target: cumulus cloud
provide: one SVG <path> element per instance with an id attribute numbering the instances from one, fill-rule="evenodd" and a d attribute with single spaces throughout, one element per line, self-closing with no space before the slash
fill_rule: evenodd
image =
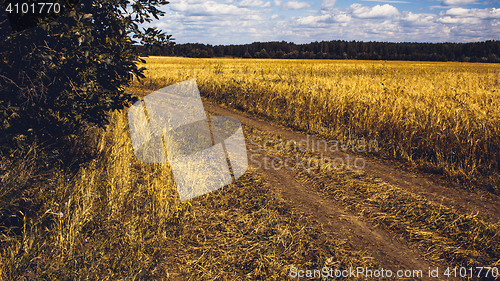
<path id="1" fill-rule="evenodd" d="M 500 8 L 470 8 L 441 5 L 441 12 L 424 12 L 417 9 L 409 11 L 400 11 L 390 4 L 383 4 L 372 6 L 361 4 L 354 4 L 345 8 L 337 8 L 335 0 L 327 0 L 317 1 L 318 5 L 303 0 L 226 0 L 177 0 L 168 6 L 167 16 L 148 26 L 158 26 L 174 35 L 178 43 L 195 42 L 215 44 L 239 44 L 257 41 L 292 41 L 298 43 L 326 40 L 339 40 L 434 42 L 464 42 L 490 40 L 498 40 L 500 32 Z M 283 11 L 277 12 L 269 6 L 281 7 Z M 310 8 L 317 9 L 317 13 L 311 13 Z"/>
<path id="2" fill-rule="evenodd" d="M 282 5 L 282 8 L 285 10 L 297 10 L 301 9 L 308 8 L 312 5 L 311 4 L 307 2 L 289 1 Z"/>
<path id="3" fill-rule="evenodd" d="M 418 42 L 444 42 L 448 41 L 461 42 L 489 40 L 497 40 L 500 29 L 500 9 L 493 8 L 479 9 L 451 8 L 438 14 L 428 13 L 415 13 L 408 11 L 399 12 L 390 5 L 383 6 L 367 7 L 355 3 L 348 8 L 333 8 L 319 11 L 318 15 L 297 17 L 290 20 L 288 25 L 282 26 L 286 30 L 293 30 L 295 35 L 303 31 L 304 38 L 314 38 L 313 41 L 338 39 L 373 41 L 388 41 L 399 42 L 403 41 Z"/>
<path id="4" fill-rule="evenodd" d="M 181 0 L 189 4 L 200 4 L 205 2 L 207 1 L 199 0 Z"/>
<path id="5" fill-rule="evenodd" d="M 451 6 L 466 5 L 471 4 L 477 1 L 475 0 L 443 0 L 442 4 L 447 6 Z"/>
<path id="6" fill-rule="evenodd" d="M 321 15 L 323 16 L 312 16 L 302 17 L 298 18 L 295 22 L 295 24 L 300 25 L 312 25 L 316 26 L 318 23 L 319 22 L 324 20 L 328 18 L 330 16 L 326 15 Z"/>
<path id="7" fill-rule="evenodd" d="M 321 3 L 321 8 L 323 9 L 330 8 L 334 6 L 336 2 L 336 0 L 322 0 Z"/>
<path id="8" fill-rule="evenodd" d="M 468 15 L 470 10 L 469 9 L 459 8 L 452 8 L 440 14 L 443 14 L 453 16 L 466 16 Z"/>
<path id="9" fill-rule="evenodd" d="M 314 16 L 300 17 L 293 22 L 293 24 L 298 26 L 303 25 L 301 26 L 318 27 L 323 27 L 328 25 L 326 24 L 339 23 L 346 23 L 350 21 L 351 21 L 351 16 L 344 13 L 339 13 L 337 14 L 327 14 L 316 16 Z"/>
<path id="10" fill-rule="evenodd" d="M 264 2 L 260 0 L 243 0 L 237 4 L 239 5 L 237 6 L 244 7 L 269 7 L 271 6 L 270 2 Z"/>
<path id="11" fill-rule="evenodd" d="M 333 21 L 336 22 L 341 23 L 345 23 L 351 21 L 351 16 L 346 14 L 347 13 L 338 13 L 340 14 L 335 14 L 333 17 Z"/>
<path id="12" fill-rule="evenodd" d="M 452 8 L 444 12 L 441 12 L 441 15 L 460 17 L 473 17 L 485 19 L 500 19 L 500 9 L 495 8 L 479 9 L 476 8 L 474 9 L 456 8 Z"/>
<path id="13" fill-rule="evenodd" d="M 401 3 L 405 4 L 412 3 L 408 1 L 392 0 L 363 0 L 361 1 L 370 2 L 375 2 L 392 3 Z"/>
<path id="14" fill-rule="evenodd" d="M 405 11 L 396 19 L 404 26 L 409 27 L 429 26 L 433 25 L 436 18 L 436 16 L 432 14 L 419 13 L 415 14 L 411 12 Z"/>
<path id="15" fill-rule="evenodd" d="M 181 1 L 176 3 L 172 3 L 170 6 L 171 11 L 181 12 L 186 15 L 208 16 L 221 15 L 242 15 L 252 13 L 251 11 L 245 8 L 240 8 L 233 5 L 224 4 L 213 1 L 208 1 L 201 3 L 190 3 L 187 1 Z"/>
<path id="16" fill-rule="evenodd" d="M 437 22 L 448 24 L 454 24 L 459 22 L 459 19 L 458 18 L 454 18 L 447 16 L 445 17 L 443 17 L 437 20 Z"/>
<path id="17" fill-rule="evenodd" d="M 385 4 L 381 6 L 377 5 L 371 8 L 360 4 L 355 3 L 350 6 L 352 13 L 353 16 L 359 18 L 367 18 L 365 19 L 374 18 L 386 18 L 390 17 L 394 15 L 398 15 L 399 11 L 395 7 L 388 4 Z"/>

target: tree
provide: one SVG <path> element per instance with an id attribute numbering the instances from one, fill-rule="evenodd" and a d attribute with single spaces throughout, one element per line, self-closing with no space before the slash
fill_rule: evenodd
<path id="1" fill-rule="evenodd" d="M 84 0 L 77 4 L 65 6 L 66 14 L 54 21 L 40 24 L 39 26 L 0 38 L 0 128 L 0 143 L 2 150 L 6 149 L 19 148 L 32 141 L 57 143 L 60 137 L 72 134 L 90 124 L 102 125 L 106 124 L 106 112 L 123 108 L 135 100 L 124 88 L 130 83 L 133 77 L 143 78 L 143 68 L 138 68 L 136 63 L 141 60 L 133 47 L 136 38 L 145 45 L 172 44 L 171 37 L 153 28 L 140 30 L 137 24 L 152 21 L 152 17 L 157 19 L 165 13 L 156 8 L 169 3 L 164 0 L 137 0 L 132 4 L 127 0 Z M 5 33 L 5 26 L 0 15 L 0 33 Z"/>
<path id="2" fill-rule="evenodd" d="M 249 48 L 247 48 L 244 53 L 242 57 L 245 58 L 251 58 L 252 57 L 249 52 L 248 49 Z"/>
<path id="3" fill-rule="evenodd" d="M 270 58 L 270 56 L 267 52 L 266 49 L 263 48 L 260 52 L 258 57 L 263 58 Z"/>

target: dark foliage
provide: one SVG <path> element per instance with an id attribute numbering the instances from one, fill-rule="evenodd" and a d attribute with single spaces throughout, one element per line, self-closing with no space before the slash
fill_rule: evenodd
<path id="1" fill-rule="evenodd" d="M 152 45 L 171 44 L 170 36 L 152 28 L 140 30 L 138 24 L 165 15 L 155 7 L 169 3 L 164 0 L 139 0 L 132 4 L 126 0 L 85 0 L 73 5 L 68 5 L 65 14 L 53 21 L 43 20 L 37 27 L 0 37 L 0 151 L 4 152 L 22 148 L 36 140 L 38 143 L 53 144 L 60 143 L 63 137 L 74 135 L 87 125 L 105 125 L 107 112 L 120 109 L 134 101 L 133 97 L 124 90 L 133 77 L 143 77 L 143 69 L 139 69 L 136 64 L 140 59 L 133 45 L 133 38 L 137 38 L 144 44 Z M 9 27 L 5 23 L 5 14 L 0 20 L 0 33 L 4 33 Z"/>
<path id="2" fill-rule="evenodd" d="M 316 42 L 300 45 L 283 41 L 279 42 L 254 43 L 245 45 L 219 45 L 215 46 L 200 44 L 178 44 L 174 46 L 167 46 L 148 48 L 140 46 L 135 47 L 144 55 L 152 55 L 198 57 L 222 57 L 227 56 L 231 57 L 258 58 L 309 59 L 351 59 L 374 60 L 401 60 L 424 61 L 452 61 L 475 62 L 500 62 L 500 41 L 492 41 L 469 43 L 399 43 L 342 41 Z"/>

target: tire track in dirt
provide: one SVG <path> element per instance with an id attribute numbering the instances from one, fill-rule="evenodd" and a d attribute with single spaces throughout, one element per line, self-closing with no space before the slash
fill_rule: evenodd
<path id="1" fill-rule="evenodd" d="M 260 169 L 258 170 L 271 185 L 279 190 L 282 199 L 292 203 L 293 207 L 298 211 L 306 213 L 313 216 L 318 222 L 322 224 L 324 230 L 333 234 L 342 239 L 347 239 L 348 243 L 354 250 L 362 252 L 366 251 L 375 261 L 381 268 L 393 270 L 394 274 L 397 270 L 422 270 L 426 275 L 428 268 L 432 266 L 420 257 L 419 254 L 410 249 L 400 241 L 384 230 L 380 228 L 369 225 L 350 213 L 341 205 L 337 202 L 323 199 L 320 195 L 313 191 L 309 190 L 302 184 L 295 179 L 293 172 L 285 169 L 278 170 L 270 169 Z"/>
<path id="2" fill-rule="evenodd" d="M 379 268 L 371 269 L 391 269 L 394 273 L 398 270 L 422 270 L 423 278 L 397 278 L 408 280 L 437 280 L 427 276 L 428 268 L 446 268 L 441 264 L 431 264 L 424 259 L 422 252 L 415 248 L 409 246 L 405 239 L 364 221 L 352 213 L 338 201 L 323 196 L 295 178 L 295 171 L 286 169 L 266 169 L 262 168 L 256 170 L 280 195 L 279 200 L 287 200 L 295 211 L 302 212 L 310 215 L 323 226 L 323 230 L 347 242 L 351 250 L 365 252 L 367 256 L 373 258 Z M 338 157 L 345 159 L 348 154 L 352 156 L 357 155 L 362 156 L 366 163 L 364 173 L 390 184 L 422 196 L 431 201 L 437 202 L 464 213 L 473 213 L 478 212 L 478 218 L 491 223 L 499 223 L 500 208 L 496 203 L 498 198 L 491 195 L 486 196 L 480 192 L 476 193 L 445 186 L 436 181 L 436 177 L 419 173 L 398 170 L 387 161 L 373 158 L 366 154 L 361 154 L 329 151 L 323 153 L 332 159 Z M 203 101 L 206 110 L 214 115 L 231 116 L 236 118 L 244 125 L 278 136 L 284 140 L 294 140 L 298 142 L 307 139 L 307 135 L 257 118 L 248 114 Z M 186 280 L 180 273 L 172 272 L 169 280 Z M 247 143 L 247 149 L 255 149 L 255 144 Z M 317 140 L 310 137 L 309 140 Z"/>
<path id="3" fill-rule="evenodd" d="M 375 159 L 372 155 L 353 152 L 338 152 L 322 151 L 322 153 L 332 159 L 337 158 L 346 159 L 348 156 L 352 158 L 356 156 L 362 157 L 365 161 L 365 168 L 362 170 L 367 174 L 373 177 L 378 178 L 387 183 L 404 189 L 450 208 L 458 211 L 464 214 L 476 214 L 479 219 L 492 224 L 500 224 L 500 197 L 480 190 L 473 192 L 454 187 L 438 177 L 434 175 L 402 170 L 394 167 L 393 163 L 385 160 Z M 204 100 L 203 102 L 206 110 L 216 115 L 222 115 L 235 117 L 243 124 L 280 137 L 285 140 L 294 140 L 298 142 L 307 140 L 307 135 L 301 132 L 294 131 L 279 125 L 271 124 L 271 122 L 260 119 L 243 112 L 213 104 Z M 308 141 L 317 141 L 316 137 L 310 136 Z"/>
<path id="4" fill-rule="evenodd" d="M 325 231 L 330 232 L 341 239 L 346 239 L 353 249 L 359 251 L 366 251 L 368 256 L 372 257 L 381 268 L 390 269 L 394 272 L 398 270 L 422 270 L 424 274 L 422 278 L 408 278 L 423 280 L 437 280 L 427 276 L 428 269 L 433 267 L 446 268 L 441 264 L 431 264 L 423 259 L 423 253 L 418 249 L 409 247 L 404 239 L 386 231 L 380 227 L 365 222 L 351 213 L 341 204 L 333 199 L 326 199 L 297 180 L 294 175 L 294 171 L 283 169 L 276 170 L 259 167 L 258 171 L 281 195 L 281 199 L 290 202 L 297 211 L 309 214 L 320 223 Z M 497 198 L 492 195 L 485 196 L 482 192 L 475 193 L 441 185 L 431 176 L 420 173 L 401 171 L 391 166 L 389 162 L 373 158 L 365 154 L 361 154 L 366 163 L 364 173 L 388 183 L 424 197 L 428 200 L 439 203 L 463 213 L 478 213 L 478 218 L 491 223 L 499 223 L 500 207 L 494 202 Z M 308 138 L 305 134 L 282 127 L 235 110 L 226 108 L 204 101 L 205 110 L 215 115 L 231 116 L 237 118 L 244 125 L 275 135 L 284 140 L 294 140 L 298 142 Z M 341 157 L 345 159 L 349 153 L 324 151 L 325 155 L 331 158 Z M 247 143 L 247 149 L 254 149 L 256 145 Z M 350 153 L 351 157 L 357 153 Z"/>

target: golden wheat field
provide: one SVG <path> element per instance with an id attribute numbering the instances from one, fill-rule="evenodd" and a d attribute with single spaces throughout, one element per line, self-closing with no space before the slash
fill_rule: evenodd
<path id="1" fill-rule="evenodd" d="M 428 171 L 443 174 L 472 188 L 483 187 L 498 192 L 500 151 L 500 65 L 444 62 L 351 61 L 347 60 L 297 60 L 200 59 L 165 57 L 146 57 L 147 78 L 133 83 L 132 87 L 152 90 L 191 78 L 196 78 L 202 96 L 241 110 L 267 117 L 290 127 L 326 137 L 337 139 L 376 139 L 381 146 L 380 155 L 393 159 L 401 159 L 405 162 Z"/>
<path id="2" fill-rule="evenodd" d="M 26 191 L 19 196 L 22 203 L 31 206 L 31 213 L 16 212 L 13 226 L 0 229 L 0 280 L 288 280 L 290 268 L 321 268 L 326 265 L 339 269 L 354 266 L 373 268 L 392 261 L 373 258 L 374 252 L 349 240 L 353 231 L 343 235 L 318 221 L 318 216 L 295 209 L 297 201 L 282 199 L 278 185 L 269 180 L 267 174 L 249 170 L 241 179 L 221 189 L 187 202 L 180 201 L 169 165 L 141 163 L 133 154 L 126 109 L 110 114 L 107 128 L 89 127 L 75 145 L 94 159 L 73 171 L 61 167 L 39 171 L 35 163 L 44 157 L 35 144 L 28 153 L 0 157 L 0 195 L 18 186 L 27 186 Z M 195 77 L 203 98 L 254 114 L 292 128 L 331 139 L 376 139 L 379 145 L 378 157 L 401 161 L 411 166 L 441 173 L 472 188 L 498 191 L 500 150 L 499 65 L 489 64 L 323 60 L 277 60 L 203 59 L 148 57 L 146 78 L 134 81 L 128 90 L 142 95 L 174 83 Z M 373 225 L 381 225 L 396 237 L 404 237 L 411 249 L 418 249 L 429 264 L 445 264 L 449 266 L 498 266 L 500 262 L 499 229 L 496 214 L 487 222 L 484 215 L 446 206 L 441 202 L 367 176 L 332 169 L 311 172 L 301 171 L 291 176 L 308 188 L 306 194 L 319 193 L 331 205 L 342 205 L 352 214 Z M 243 125 L 247 144 L 251 135 L 259 135 L 262 141 L 276 139 L 276 135 Z M 300 158 L 310 157 L 309 152 L 301 152 Z M 185 279 L 169 279 L 178 275 Z"/>

